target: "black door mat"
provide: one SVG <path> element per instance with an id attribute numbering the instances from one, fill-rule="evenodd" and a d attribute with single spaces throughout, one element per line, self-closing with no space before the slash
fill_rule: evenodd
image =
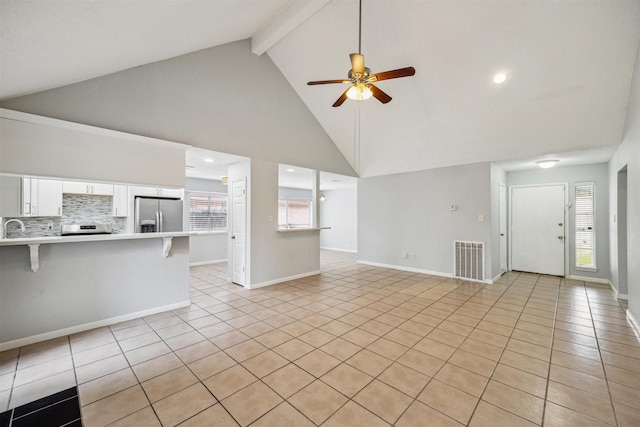
<path id="1" fill-rule="evenodd" d="M 40 399 L 10 410 L 0 414 L 0 427 L 77 427 L 82 427 L 80 407 L 77 390 L 77 386 Z"/>

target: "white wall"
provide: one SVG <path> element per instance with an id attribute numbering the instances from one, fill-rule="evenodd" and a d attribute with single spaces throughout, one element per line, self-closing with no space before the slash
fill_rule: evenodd
<path id="1" fill-rule="evenodd" d="M 538 169 L 522 171 L 507 172 L 507 182 L 508 186 L 517 185 L 529 185 L 553 183 L 569 183 L 569 201 L 572 205 L 569 211 L 569 223 L 565 226 L 566 234 L 569 245 L 569 275 L 574 276 L 606 280 L 610 279 L 609 246 L 609 229 L 608 225 L 609 209 L 609 186 L 608 167 L 606 163 L 599 164 L 564 167 L 557 166 L 549 169 Z M 596 260 L 598 271 L 594 272 L 576 270 L 575 263 L 575 182 L 594 181 L 596 185 Z"/>
<path id="2" fill-rule="evenodd" d="M 331 227 L 331 229 L 320 231 L 320 244 L 321 248 L 351 252 L 357 252 L 357 222 L 358 218 L 357 199 L 357 187 L 332 190 L 323 190 L 326 200 L 320 202 L 320 227 Z"/>
<path id="3" fill-rule="evenodd" d="M 492 252 L 491 167 L 489 163 L 475 164 L 361 179 L 358 183 L 358 257 L 359 261 L 448 275 L 453 274 L 453 240 L 479 241 L 486 243 L 485 279 L 491 279 Z M 415 260 L 401 258 L 402 252 L 412 252 L 416 254 Z M 457 211 L 449 211 L 449 205 L 457 205 Z M 479 215 L 484 215 L 484 222 L 479 222 Z"/>
<path id="4" fill-rule="evenodd" d="M 614 218 L 619 216 L 618 207 L 617 174 L 626 164 L 627 170 L 627 248 L 628 269 L 627 273 L 629 310 L 636 320 L 640 320 L 640 261 L 640 208 L 640 48 L 639 46 L 631 87 L 623 140 L 610 161 L 608 171 L 611 194 L 609 207 L 610 211 L 609 219 L 610 239 L 610 257 L 613 285 L 617 288 L 620 273 L 618 263 L 618 252 L 617 223 Z"/>
<path id="5" fill-rule="evenodd" d="M 353 176 L 356 174 L 326 133 L 267 55 L 257 56 L 250 52 L 250 40 L 244 40 L 137 67 L 79 83 L 1 102 L 0 107 L 141 135 L 149 136 L 187 144 L 200 148 Z"/>
<path id="6" fill-rule="evenodd" d="M 251 186 L 249 194 L 251 195 L 251 218 L 250 222 L 251 232 L 251 268 L 250 287 L 257 287 L 290 279 L 318 273 L 320 269 L 319 260 L 319 231 L 301 231 L 286 233 L 279 233 L 277 220 L 278 212 L 278 163 L 265 161 L 251 160 Z M 269 221 L 269 217 L 273 217 L 273 221 Z"/>
<path id="7" fill-rule="evenodd" d="M 137 137 L 85 126 L 69 126 L 56 120 L 48 120 L 33 116 L 4 111 L 0 111 L 0 115 L 19 118 L 0 118 L 0 172 L 21 175 L 29 175 L 45 177 L 151 185 L 162 187 L 184 187 L 185 179 L 185 145 L 160 141 L 156 143 Z M 34 120 L 45 124 L 29 122 L 23 120 Z"/>

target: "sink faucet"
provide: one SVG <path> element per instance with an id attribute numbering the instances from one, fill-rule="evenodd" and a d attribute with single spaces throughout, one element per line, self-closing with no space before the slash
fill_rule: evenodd
<path id="1" fill-rule="evenodd" d="M 17 219 L 10 219 L 4 223 L 3 231 L 2 236 L 3 239 L 6 239 L 7 231 L 7 225 L 12 222 L 16 222 L 20 224 L 21 228 L 21 231 L 24 232 L 26 231 L 24 223 L 21 220 Z"/>

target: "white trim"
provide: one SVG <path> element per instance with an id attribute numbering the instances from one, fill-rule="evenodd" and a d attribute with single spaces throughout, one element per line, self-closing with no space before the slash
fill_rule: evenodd
<path id="1" fill-rule="evenodd" d="M 618 294 L 616 291 L 617 297 L 616 299 L 621 300 L 628 301 L 628 295 L 626 294 Z"/>
<path id="2" fill-rule="evenodd" d="M 613 290 L 613 286 L 609 279 L 584 276 L 572 275 L 566 276 L 568 279 L 584 281 L 597 283 L 606 284 L 610 285 Z"/>
<path id="3" fill-rule="evenodd" d="M 320 247 L 320 249 L 325 250 L 335 251 L 342 252 L 351 253 L 355 253 L 359 252 L 357 250 L 345 249 L 341 248 L 325 247 Z"/>
<path id="4" fill-rule="evenodd" d="M 118 323 L 177 309 L 190 306 L 192 301 L 188 300 L 182 302 L 176 303 L 119 316 L 87 323 L 62 329 L 19 339 L 0 343 L 0 352 L 11 349 L 73 334 L 86 331 L 97 328 L 112 325 Z"/>
<path id="5" fill-rule="evenodd" d="M 227 262 L 227 261 L 226 257 L 225 259 L 212 260 L 208 261 L 194 262 L 189 264 L 190 267 L 206 265 L 217 264 Z"/>
<path id="6" fill-rule="evenodd" d="M 499 280 L 502 276 L 502 275 L 506 273 L 507 272 L 501 272 L 492 279 L 487 279 L 487 283 L 489 284 L 493 284 Z"/>
<path id="7" fill-rule="evenodd" d="M 320 269 L 312 272 L 303 273 L 296 275 L 285 277 L 269 281 L 259 283 L 255 284 L 250 284 L 245 287 L 248 289 L 255 289 L 276 284 L 298 279 L 316 275 L 321 273 Z"/>
<path id="8" fill-rule="evenodd" d="M 640 336 L 640 323 L 631 312 L 627 309 L 626 312 L 627 318 L 629 319 L 633 326 L 637 335 Z"/>
<path id="9" fill-rule="evenodd" d="M 17 121 L 83 132 L 98 135 L 137 142 L 150 144 L 183 150 L 185 151 L 193 146 L 184 144 L 140 135 L 122 132 L 109 129 L 86 125 L 27 113 L 1 108 L 0 109 L 0 118 Z"/>
<path id="10" fill-rule="evenodd" d="M 453 273 L 447 273 L 409 267 L 404 266 L 387 264 L 367 261 L 357 260 L 357 263 L 360 264 L 393 269 L 404 271 L 419 273 L 438 276 L 444 277 L 453 278 Z"/>

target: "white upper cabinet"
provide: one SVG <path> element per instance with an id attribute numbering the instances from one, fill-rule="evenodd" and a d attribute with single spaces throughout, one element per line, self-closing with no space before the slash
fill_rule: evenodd
<path id="1" fill-rule="evenodd" d="M 68 194 L 80 194 L 103 195 L 114 195 L 114 186 L 110 184 L 91 183 L 71 181 L 63 181 L 63 193 Z"/>
<path id="2" fill-rule="evenodd" d="M 22 216 L 61 216 L 62 212 L 62 181 L 54 180 L 27 178 L 22 178 Z"/>
<path id="3" fill-rule="evenodd" d="M 115 217 L 127 217 L 129 214 L 129 199 L 128 195 L 129 193 L 128 189 L 129 187 L 125 185 L 113 185 L 113 208 L 112 215 Z"/>
<path id="4" fill-rule="evenodd" d="M 138 196 L 156 197 L 175 198 L 183 198 L 183 189 L 171 189 L 154 187 L 132 186 L 131 189 L 133 197 Z"/>

